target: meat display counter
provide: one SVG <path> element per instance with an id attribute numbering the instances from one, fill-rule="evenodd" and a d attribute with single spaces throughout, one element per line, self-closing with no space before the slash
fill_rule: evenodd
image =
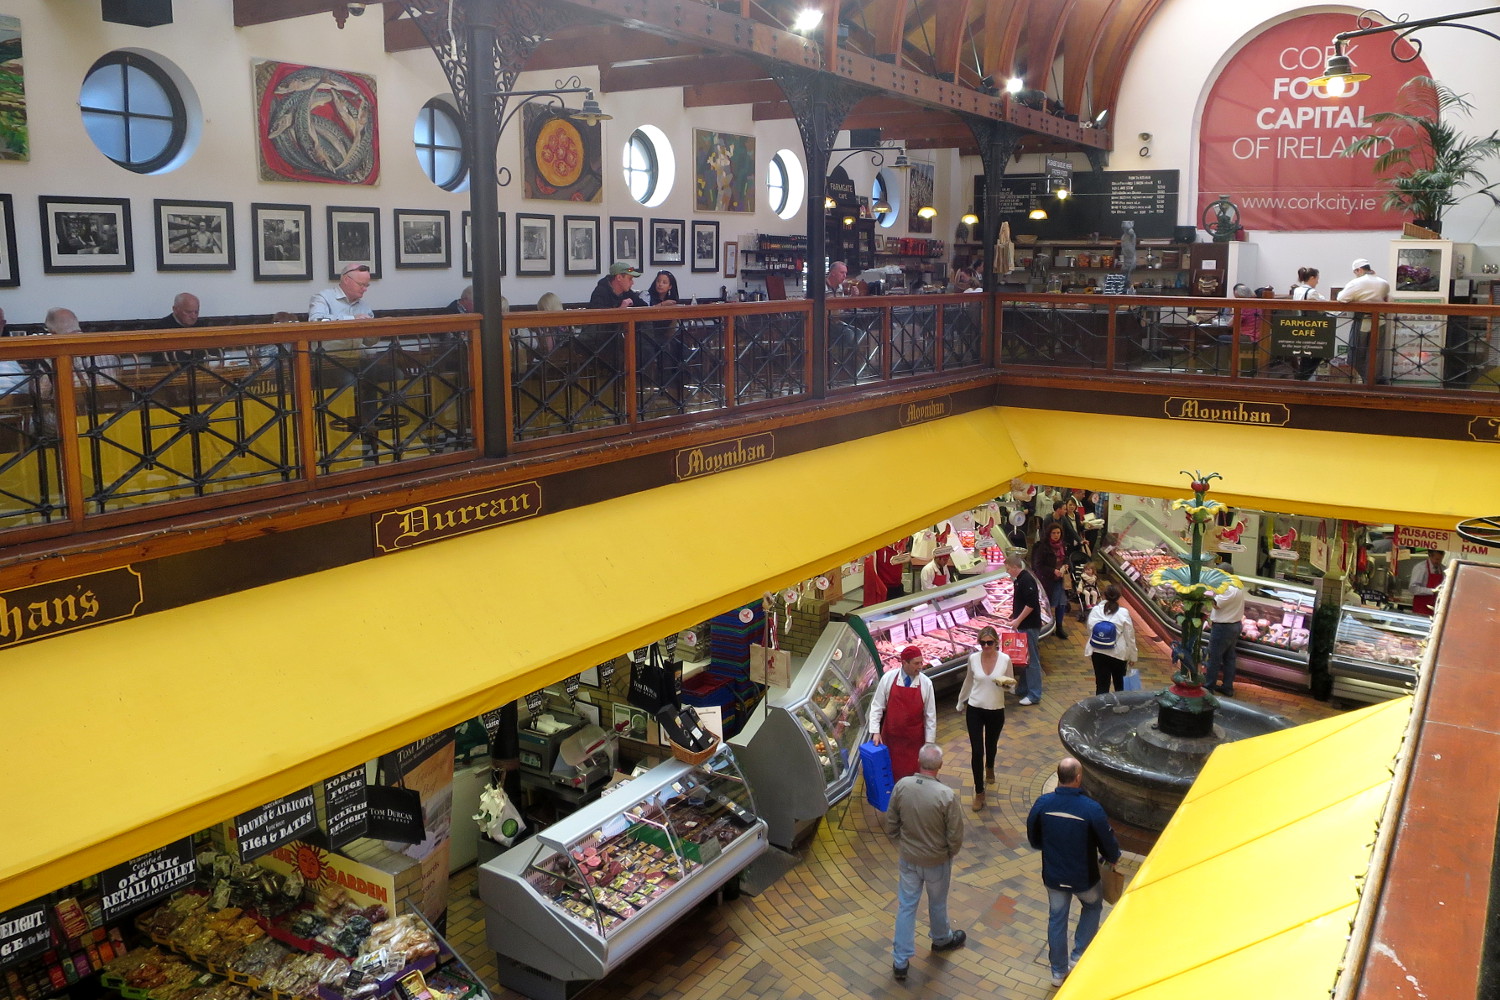
<path id="1" fill-rule="evenodd" d="M 859 745 L 866 737 L 869 705 L 881 671 L 866 645 L 848 624 L 836 622 L 826 627 L 809 655 L 800 664 L 789 688 L 771 690 L 761 711 L 757 711 L 731 743 L 741 767 L 756 793 L 771 844 L 788 850 L 812 830 L 831 807 L 851 793 L 856 777 Z"/>
<path id="2" fill-rule="evenodd" d="M 882 671 L 899 667 L 899 652 L 908 645 L 916 645 L 924 651 L 926 675 L 935 681 L 949 677 L 958 678 L 969 654 L 978 650 L 977 633 L 985 624 L 1007 632 L 1011 613 L 1012 580 L 1004 570 L 969 577 L 935 589 L 923 591 L 851 612 L 848 617 L 860 619 L 871 634 L 882 662 Z M 1045 594 L 1040 594 L 1042 637 L 1050 635 L 1054 627 L 1052 611 Z"/>
<path id="3" fill-rule="evenodd" d="M 1341 700 L 1371 703 L 1391 699 L 1407 693 L 1415 686 L 1418 668 L 1425 653 L 1432 623 L 1428 617 L 1347 605 L 1340 608 L 1340 618 L 1329 663 L 1329 671 L 1333 678 L 1332 696 Z"/>
<path id="4" fill-rule="evenodd" d="M 766 850 L 766 824 L 756 815 L 751 792 L 731 750 L 725 745 L 707 762 L 696 766 L 677 761 L 663 763 L 483 865 L 477 878 L 485 911 L 487 944 L 496 952 L 500 984 L 539 1000 L 564 1000 L 604 976 L 666 929 Z"/>
<path id="5" fill-rule="evenodd" d="M 1241 576 L 1246 592 L 1244 627 L 1237 648 L 1237 671 L 1305 689 L 1310 687 L 1309 660 L 1310 631 L 1315 605 L 1315 591 L 1310 587 L 1267 578 Z M 1169 587 L 1149 584 L 1153 571 L 1186 566 L 1186 544 L 1140 510 L 1128 510 L 1112 517 L 1109 535 L 1099 552 L 1136 599 L 1138 607 L 1153 618 L 1156 629 L 1179 639 L 1181 632 L 1175 621 L 1183 610 L 1180 596 Z"/>

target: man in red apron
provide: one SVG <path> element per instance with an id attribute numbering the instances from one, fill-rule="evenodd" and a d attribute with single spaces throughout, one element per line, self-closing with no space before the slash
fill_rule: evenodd
<path id="1" fill-rule="evenodd" d="M 870 731 L 872 743 L 887 745 L 895 781 L 918 772 L 918 752 L 924 744 L 936 742 L 936 708 L 932 683 L 924 673 L 922 651 L 915 645 L 902 649 L 900 668 L 887 671 L 881 679 L 873 697 L 870 713 Z"/>
<path id="2" fill-rule="evenodd" d="M 1428 550 L 1426 559 L 1414 566 L 1409 579 L 1409 589 L 1412 595 L 1413 613 L 1418 615 L 1433 616 L 1435 608 L 1436 591 L 1444 579 L 1444 562 L 1446 553 L 1439 549 L 1433 548 Z"/>

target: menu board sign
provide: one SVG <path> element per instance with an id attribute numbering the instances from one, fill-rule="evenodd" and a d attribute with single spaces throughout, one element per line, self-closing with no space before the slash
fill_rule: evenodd
<path id="1" fill-rule="evenodd" d="M 365 835 L 368 826 L 369 806 L 366 781 L 366 767 L 361 765 L 326 780 L 324 784 L 327 828 L 330 844 L 336 848 Z"/>
<path id="2" fill-rule="evenodd" d="M 314 791 L 311 786 L 298 792 L 239 815 L 235 819 L 236 836 L 242 862 L 248 861 L 263 855 L 280 845 L 317 826 Z"/>
<path id="3" fill-rule="evenodd" d="M 45 951 L 49 947 L 51 935 L 45 902 L 36 901 L 0 913 L 0 967 L 14 963 Z"/>
<path id="4" fill-rule="evenodd" d="M 107 923 L 151 901 L 192 884 L 196 876 L 197 866 L 191 838 L 184 839 L 105 870 L 100 876 L 103 920 Z"/>
<path id="5" fill-rule="evenodd" d="M 1013 235 L 1032 235 L 1049 240 L 1097 240 L 1113 242 L 1119 239 L 1123 221 L 1132 221 L 1138 239 L 1174 239 L 1178 210 L 1179 170 L 1147 171 L 1087 171 L 1072 175 L 1071 197 L 1061 201 L 1051 195 L 1047 175 L 1013 175 L 1002 178 L 997 203 L 1000 221 L 1009 222 Z M 1034 197 L 1048 213 L 1047 220 L 1031 220 L 1028 213 Z"/>

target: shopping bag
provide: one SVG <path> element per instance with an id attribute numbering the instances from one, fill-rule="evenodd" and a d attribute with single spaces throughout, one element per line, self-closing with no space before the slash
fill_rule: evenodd
<path id="1" fill-rule="evenodd" d="M 472 818 L 480 824 L 482 832 L 492 840 L 504 846 L 511 846 L 525 828 L 525 823 L 521 813 L 499 785 L 490 785 L 481 791 L 479 802 L 480 812 Z"/>
<path id="2" fill-rule="evenodd" d="M 664 659 L 658 643 L 652 643 L 641 657 L 639 649 L 632 654 L 629 693 L 628 700 L 629 704 L 653 714 L 664 705 L 676 705 L 680 703 L 682 676 L 682 663 L 674 659 Z"/>
<path id="3" fill-rule="evenodd" d="M 1123 683 L 1123 691 L 1138 691 L 1142 690 L 1142 683 L 1139 669 L 1133 668 L 1126 673 Z"/>
<path id="4" fill-rule="evenodd" d="M 1111 904 L 1117 903 L 1123 893 L 1124 883 L 1124 874 L 1115 867 L 1111 866 L 1105 868 L 1102 873 L 1103 893 L 1104 900 Z"/>
<path id="5" fill-rule="evenodd" d="M 772 687 L 789 687 L 791 682 L 791 656 L 789 651 L 780 649 L 772 649 L 757 643 L 751 643 L 750 648 L 749 678 L 752 682 Z"/>
<path id="6" fill-rule="evenodd" d="M 1014 664 L 1029 664 L 1029 648 L 1027 636 L 1020 632 L 1001 632 L 999 636 L 1000 640 L 1000 651 L 1006 654 Z"/>

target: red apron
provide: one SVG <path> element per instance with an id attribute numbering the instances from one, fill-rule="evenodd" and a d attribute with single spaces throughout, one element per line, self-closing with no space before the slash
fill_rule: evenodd
<path id="1" fill-rule="evenodd" d="M 882 739 L 889 750 L 894 778 L 899 781 L 903 777 L 914 774 L 918 771 L 918 753 L 925 740 L 925 717 L 920 680 L 909 687 L 905 685 L 904 678 L 897 678 L 889 692 L 881 730 Z"/>
<path id="2" fill-rule="evenodd" d="M 1436 596 L 1435 594 L 1413 596 L 1413 613 L 1430 617 L 1434 614 Z M 1425 588 L 1434 589 L 1444 580 L 1444 570 L 1435 571 L 1429 570 L 1425 584 Z"/>

